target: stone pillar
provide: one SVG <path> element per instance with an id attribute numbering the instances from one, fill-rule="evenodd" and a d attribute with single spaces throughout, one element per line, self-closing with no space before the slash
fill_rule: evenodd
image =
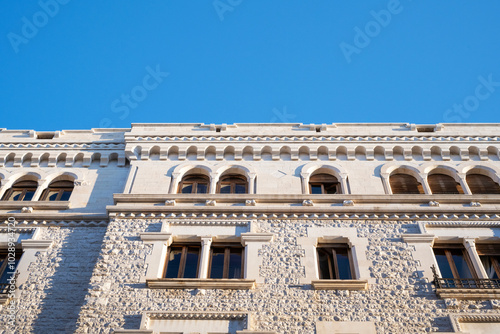
<path id="1" fill-rule="evenodd" d="M 208 278 L 208 268 L 209 264 L 210 248 L 212 241 L 212 237 L 201 237 L 202 246 L 201 253 L 199 272 L 199 278 L 203 279 Z"/>
<path id="2" fill-rule="evenodd" d="M 476 249 L 475 242 L 475 238 L 464 238 L 463 243 L 471 261 L 478 278 L 483 279 L 487 279 L 488 277 L 486 272 L 482 264 L 479 256 Z"/>

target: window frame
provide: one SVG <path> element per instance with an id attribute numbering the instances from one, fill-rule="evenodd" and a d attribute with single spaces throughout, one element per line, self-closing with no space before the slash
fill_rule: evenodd
<path id="1" fill-rule="evenodd" d="M 465 261 L 472 276 L 472 279 L 477 279 L 479 278 L 472 261 L 466 248 L 461 244 L 434 244 L 432 248 L 435 259 L 439 269 L 439 261 L 438 263 L 434 249 L 445 249 L 445 255 L 449 265 L 452 272 L 453 277 L 443 277 L 441 272 L 441 278 L 448 279 L 456 279 L 454 280 L 468 279 L 464 277 L 460 277 L 451 253 L 450 249 L 457 249 L 461 250 Z"/>
<path id="2" fill-rule="evenodd" d="M 68 201 L 72 194 L 74 190 L 74 181 L 64 180 L 59 180 L 57 181 L 53 181 L 42 193 L 41 198 L 40 196 L 40 201 L 53 201 L 49 199 L 49 195 L 51 191 L 57 191 L 57 194 L 56 199 L 52 200 L 54 201 L 61 201 L 61 197 L 63 196 L 65 191 L 68 191 L 68 189 L 71 189 Z M 52 185 L 59 183 L 63 183 L 61 182 L 73 183 L 73 187 L 65 186 L 54 186 Z"/>
<path id="3" fill-rule="evenodd" d="M 217 193 L 220 194 L 248 194 L 249 190 L 249 184 L 248 179 L 244 176 L 240 174 L 225 174 L 227 175 L 222 176 L 217 184 Z M 235 191 L 236 187 L 237 184 L 242 185 L 244 185 L 245 189 L 245 191 L 241 193 L 240 192 L 236 193 Z M 228 193 L 221 193 L 221 189 L 223 185 L 230 185 L 230 192 Z M 234 181 L 225 181 L 225 179 L 229 179 L 231 178 L 235 179 Z M 237 178 L 241 180 L 241 183 L 236 181 Z"/>
<path id="4" fill-rule="evenodd" d="M 464 194 L 464 191 L 460 183 L 455 180 L 452 176 L 442 173 L 434 173 L 427 176 L 427 181 L 430 190 L 432 194 L 450 194 L 455 195 L 460 194 Z M 454 191 L 448 191 L 452 189 L 445 189 L 446 191 L 434 191 L 438 189 L 432 189 L 436 187 L 442 188 L 441 183 L 447 185 L 446 183 L 453 180 Z M 442 180 L 433 180 L 438 177 L 442 178 Z"/>
<path id="5" fill-rule="evenodd" d="M 224 248 L 224 258 L 223 279 L 244 279 L 245 259 L 245 247 L 241 246 L 241 244 L 233 243 L 212 243 L 210 247 L 209 259 L 208 264 L 208 271 L 207 276 L 210 280 L 215 278 L 211 278 L 212 267 L 213 253 L 213 248 Z M 228 278 L 229 274 L 230 258 L 230 253 L 231 249 L 239 249 L 241 252 L 241 266 L 240 270 L 241 274 L 239 277 Z"/>
<path id="6" fill-rule="evenodd" d="M 166 259 L 163 271 L 162 278 L 167 279 L 166 275 L 167 273 L 170 255 L 172 248 L 177 248 L 182 247 L 181 255 L 181 259 L 179 261 L 179 266 L 177 275 L 176 279 L 186 279 L 182 276 L 184 276 L 185 268 L 186 264 L 187 254 L 189 247 L 194 247 L 198 248 L 198 260 L 196 266 L 196 278 L 199 278 L 199 270 L 201 258 L 201 251 L 202 249 L 201 244 L 195 243 L 179 243 L 177 244 L 173 244 L 168 247 Z"/>
<path id="7" fill-rule="evenodd" d="M 316 246 L 316 255 L 317 259 L 316 263 L 318 271 L 318 280 L 326 280 L 330 279 L 339 280 L 351 280 L 355 279 L 355 271 L 353 258 L 351 248 L 348 244 L 338 243 L 321 243 Z M 346 278 L 344 279 L 340 278 L 340 273 L 336 254 L 338 249 L 347 249 L 347 257 L 349 262 L 350 278 Z M 321 278 L 321 266 L 319 253 L 320 249 L 327 249 L 331 250 L 331 257 L 329 256 L 327 257 L 328 261 L 328 265 L 330 276 L 330 278 Z M 332 265 L 332 258 L 334 263 Z"/>
<path id="8" fill-rule="evenodd" d="M 321 194 L 324 195 L 342 194 L 341 184 L 338 179 L 338 178 L 333 175 L 326 173 L 316 173 L 318 174 L 313 174 L 309 179 L 308 183 L 309 187 L 309 193 L 313 195 L 312 187 L 315 186 L 321 186 Z M 331 184 L 335 186 L 335 192 L 333 193 L 327 193 L 325 190 L 325 184 Z M 315 180 L 315 178 L 324 177 L 324 176 L 328 176 L 333 180 L 334 178 L 335 182 L 331 181 L 331 182 L 327 181 Z"/>
<path id="9" fill-rule="evenodd" d="M 425 194 L 425 192 L 423 184 L 414 176 L 408 173 L 400 172 L 397 171 L 393 173 L 392 172 L 388 179 L 389 186 L 391 190 L 391 193 L 395 195 L 410 195 Z M 394 188 L 393 183 L 390 179 L 394 177 L 409 178 L 411 177 L 416 181 L 418 193 L 416 192 L 395 192 L 395 187 Z M 396 190 L 397 190 L 402 187 L 399 184 L 397 189 Z M 407 188 L 407 184 L 405 184 L 405 188 Z"/>
<path id="10" fill-rule="evenodd" d="M 19 181 L 13 184 L 11 188 L 9 188 L 3 196 L 1 201 L 9 201 L 18 202 L 25 201 L 24 199 L 26 195 L 27 192 L 29 191 L 33 192 L 33 195 L 30 200 L 26 200 L 29 201 L 33 201 L 33 199 L 35 195 L 38 188 L 38 184 L 37 181 L 29 180 L 22 180 L 24 181 Z M 22 191 L 18 200 L 11 199 L 13 191 Z M 37 185 L 35 187 L 31 186 L 23 186 L 20 184 L 25 183 L 29 183 L 27 182 L 32 183 Z"/>
<path id="11" fill-rule="evenodd" d="M 188 174 L 190 175 L 185 175 L 179 183 L 177 189 L 177 193 L 180 194 L 188 194 L 190 193 L 182 193 L 182 189 L 185 184 L 191 184 L 192 186 L 191 194 L 208 194 L 210 190 L 210 178 L 205 175 L 201 174 Z M 206 181 L 206 192 L 204 193 L 198 193 L 198 184 L 200 184 L 205 183 Z M 200 182 L 197 180 L 202 180 L 203 178 L 204 182 Z M 192 181 L 189 181 L 190 178 L 196 180 Z"/>

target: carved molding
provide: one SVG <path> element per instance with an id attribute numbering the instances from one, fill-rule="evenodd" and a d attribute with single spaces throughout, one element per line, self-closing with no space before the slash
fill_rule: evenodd
<path id="1" fill-rule="evenodd" d="M 146 283 L 149 288 L 156 289 L 154 288 L 163 289 L 223 289 L 242 290 L 246 290 L 255 288 L 255 279 L 206 279 L 192 278 L 194 279 L 186 278 L 162 278 L 160 279 L 150 279 L 146 280 Z"/>
<path id="2" fill-rule="evenodd" d="M 69 227 L 105 227 L 108 225 L 108 221 L 92 221 L 94 220 L 88 221 L 62 221 L 30 220 L 17 220 L 16 226 L 24 225 L 25 226 L 46 226 Z M 4 220 L 3 223 L 0 223 L 0 227 L 7 226 L 9 222 L 6 220 Z"/>
<path id="3" fill-rule="evenodd" d="M 368 290 L 368 280 L 348 280 L 332 279 L 334 280 L 326 279 L 320 280 L 311 280 L 311 284 L 315 290 L 346 290 L 357 291 Z"/>
<path id="4" fill-rule="evenodd" d="M 453 288 L 451 289 L 436 289 L 436 293 L 438 297 L 443 298 L 451 298 L 459 300 L 468 300 L 491 299 L 500 299 L 500 289 L 467 289 Z"/>
<path id="5" fill-rule="evenodd" d="M 487 315 L 483 314 L 453 314 L 449 316 L 451 321 L 454 332 L 461 332 L 462 330 L 461 323 L 500 323 L 500 315 L 494 314 Z"/>

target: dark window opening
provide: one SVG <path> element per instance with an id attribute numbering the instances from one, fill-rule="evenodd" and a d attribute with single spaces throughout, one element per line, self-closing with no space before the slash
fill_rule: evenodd
<path id="1" fill-rule="evenodd" d="M 479 174 L 467 174 L 466 179 L 468 185 L 473 195 L 474 194 L 500 194 L 500 186 L 489 177 L 485 175 Z"/>
<path id="2" fill-rule="evenodd" d="M 460 184 L 455 181 L 452 177 L 444 174 L 433 174 L 428 176 L 428 181 L 432 194 L 464 194 L 463 190 Z"/>
<path id="3" fill-rule="evenodd" d="M 181 245 L 177 246 L 175 245 L 170 247 L 167 256 L 167 260 L 166 267 L 164 271 L 164 278 L 198 278 L 198 270 L 200 254 L 200 246 L 194 245 Z"/>
<path id="4" fill-rule="evenodd" d="M 70 181 L 57 181 L 50 184 L 48 188 L 43 191 L 41 198 L 42 201 L 68 201 L 71 195 L 74 188 L 74 182 Z"/>
<path id="5" fill-rule="evenodd" d="M 210 256 L 209 277 L 215 279 L 220 279 L 224 278 L 235 279 L 243 278 L 243 259 L 244 255 L 242 247 L 228 246 L 225 247 L 212 245 L 211 254 Z"/>
<path id="6" fill-rule="evenodd" d="M 309 182 L 309 186 L 310 194 L 334 194 L 341 193 L 340 188 L 340 184 L 335 176 L 328 174 L 316 174 L 311 176 Z"/>
<path id="7" fill-rule="evenodd" d="M 182 180 L 179 184 L 178 189 L 178 193 L 195 193 L 204 194 L 208 193 L 209 189 L 209 177 L 202 175 L 195 175 L 193 176 L 188 176 L 182 179 Z"/>
<path id="8" fill-rule="evenodd" d="M 351 267 L 352 263 L 350 249 L 345 245 L 338 245 L 334 246 L 321 246 L 317 248 L 319 276 L 320 279 L 352 279 L 352 273 L 353 271 Z"/>
<path id="9" fill-rule="evenodd" d="M 245 177 L 238 175 L 227 175 L 223 177 L 219 183 L 218 188 L 218 192 L 222 194 L 243 194 L 247 193 L 248 183 Z"/>
<path id="10" fill-rule="evenodd" d="M 418 182 L 416 178 L 410 175 L 406 174 L 394 174 L 390 176 L 389 181 L 391 188 L 393 194 L 424 194 L 423 186 Z"/>
<path id="11" fill-rule="evenodd" d="M 19 181 L 13 185 L 11 189 L 6 192 L 1 200 L 8 201 L 31 201 L 36 191 L 38 185 L 36 181 Z"/>

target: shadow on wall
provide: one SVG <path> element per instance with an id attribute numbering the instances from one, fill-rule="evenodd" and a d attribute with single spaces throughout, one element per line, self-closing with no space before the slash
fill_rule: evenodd
<path id="1" fill-rule="evenodd" d="M 71 232 L 67 234 L 62 244 L 54 247 L 60 247 L 54 255 L 61 259 L 53 276 L 46 278 L 51 282 L 46 285 L 46 290 L 39 292 L 45 296 L 40 305 L 41 310 L 33 325 L 33 333 L 74 333 L 77 328 L 77 323 L 80 311 L 90 287 L 90 280 L 100 252 L 106 228 L 102 227 L 71 227 Z M 54 257 L 50 261 L 53 263 Z"/>

